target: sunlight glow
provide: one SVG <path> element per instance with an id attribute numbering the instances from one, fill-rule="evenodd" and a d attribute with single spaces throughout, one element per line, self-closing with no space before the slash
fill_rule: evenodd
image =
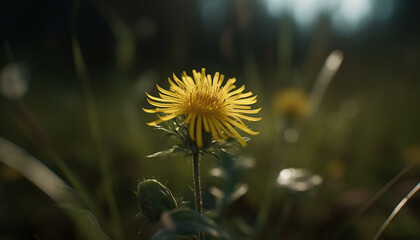
<path id="1" fill-rule="evenodd" d="M 306 29 L 316 23 L 320 16 L 324 14 L 330 17 L 333 27 L 337 31 L 343 33 L 348 33 L 358 29 L 369 20 L 374 19 L 385 20 L 391 16 L 394 8 L 394 4 L 393 0 L 264 0 L 268 13 L 273 17 L 279 17 L 284 15 L 292 17 L 296 23 L 297 27 L 301 29 Z"/>
<path id="2" fill-rule="evenodd" d="M 342 0 L 339 6 L 337 12 L 333 13 L 332 18 L 333 26 L 338 30 L 347 30 L 345 29 L 354 30 L 371 15 L 372 9 L 372 0 Z"/>
<path id="3" fill-rule="evenodd" d="M 225 19 L 226 11 L 223 0 L 203 0 L 201 1 L 202 7 L 201 11 L 202 17 L 202 18 L 205 28 L 209 31 L 216 31 L 220 30 L 223 25 Z"/>
<path id="4" fill-rule="evenodd" d="M 288 12 L 292 7 L 293 9 L 293 0 L 267 0 L 266 5 L 267 5 L 267 9 L 270 15 L 275 16 L 283 14 Z"/>
<path id="5" fill-rule="evenodd" d="M 305 28 L 310 26 L 316 21 L 322 10 L 323 4 L 324 6 L 325 1 L 313 0 L 296 0 L 295 3 L 293 10 L 293 14 L 294 18 L 298 25 L 299 25 Z"/>

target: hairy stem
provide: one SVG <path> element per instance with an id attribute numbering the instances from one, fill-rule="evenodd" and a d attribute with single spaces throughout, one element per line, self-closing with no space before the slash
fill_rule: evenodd
<path id="1" fill-rule="evenodd" d="M 202 214 L 202 197 L 201 188 L 200 169 L 200 160 L 201 156 L 199 152 L 200 151 L 197 151 L 193 153 L 193 173 L 194 187 L 195 207 L 196 211 L 200 214 Z M 200 240 L 204 240 L 204 234 L 199 232 L 198 236 Z"/>

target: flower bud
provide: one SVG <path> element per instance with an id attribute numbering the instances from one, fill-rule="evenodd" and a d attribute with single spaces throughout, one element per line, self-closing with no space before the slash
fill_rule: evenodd
<path id="1" fill-rule="evenodd" d="M 154 221 L 158 221 L 162 213 L 162 212 L 171 210 L 176 208 L 178 204 L 174 197 L 169 189 L 158 181 L 154 179 L 147 179 L 138 183 L 137 194 L 137 198 L 140 210 L 143 215 Z"/>

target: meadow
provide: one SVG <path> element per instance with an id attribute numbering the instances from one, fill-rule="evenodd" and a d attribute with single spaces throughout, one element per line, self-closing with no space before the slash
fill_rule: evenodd
<path id="1" fill-rule="evenodd" d="M 160 2 L 156 1 L 92 1 L 35 2 L 25 1 L 21 4 L 11 1 L 2 3 L 0 73 L 0 239 L 201 239 L 199 232 L 204 232 L 206 239 L 378 239 L 420 239 L 420 206 L 419 202 L 420 162 L 420 34 L 414 1 L 383 1 L 395 7 L 388 17 L 378 18 L 372 17 L 379 8 L 379 1 L 368 1 L 372 6 L 369 19 L 355 26 L 335 25 L 340 21 L 332 16 L 341 9 L 338 5 L 329 13 L 322 12 L 309 23 L 289 13 L 271 13 L 279 7 L 271 1 L 236 0 Z M 260 134 L 247 134 L 242 127 L 234 128 L 248 141 L 244 147 L 230 128 L 217 132 L 227 138 L 219 141 L 203 126 L 204 143 L 207 136 L 212 145 L 200 147 L 187 131 L 191 123 L 183 123 L 185 116 L 161 123 L 163 130 L 146 124 L 158 118 L 143 109 L 155 109 L 146 93 L 159 98 L 160 91 L 155 85 L 171 90 L 168 78 L 181 77 L 184 71 L 190 76 L 203 69 L 212 77 L 218 72 L 228 78 L 236 78 L 236 89 L 243 85 L 257 97 L 251 109 L 262 109 L 251 117 L 262 118 L 256 121 L 244 121 L 245 127 Z M 138 184 L 146 179 L 155 179 L 162 184 L 151 190 L 166 196 L 156 216 L 149 213 Z M 203 215 L 195 215 L 195 187 L 192 164 L 194 153 L 201 154 L 200 168 Z M 173 130 L 185 140 L 182 145 L 176 137 L 162 137 L 166 129 Z M 164 153 L 176 145 L 181 147 Z"/>

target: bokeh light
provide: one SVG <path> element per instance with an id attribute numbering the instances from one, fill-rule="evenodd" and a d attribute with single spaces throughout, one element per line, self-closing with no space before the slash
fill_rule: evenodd
<path id="1" fill-rule="evenodd" d="M 347 34 L 362 28 L 364 25 L 368 24 L 370 20 L 376 19 L 381 20 L 386 20 L 391 17 L 394 7 L 394 0 L 317 0 L 265 0 L 265 4 L 268 12 L 272 17 L 280 17 L 285 15 L 292 17 L 300 30 L 306 31 L 315 26 L 321 16 L 325 15 L 325 16 L 329 17 L 336 32 L 343 34 Z"/>

